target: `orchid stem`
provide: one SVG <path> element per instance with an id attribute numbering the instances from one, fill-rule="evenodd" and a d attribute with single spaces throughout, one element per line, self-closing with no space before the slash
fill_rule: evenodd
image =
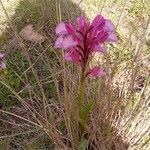
<path id="1" fill-rule="evenodd" d="M 84 94 L 85 90 L 84 83 L 85 79 L 84 78 L 84 70 L 82 70 L 81 79 L 80 77 L 80 82 L 78 90 L 78 109 L 80 114 L 82 108 L 84 105 Z"/>

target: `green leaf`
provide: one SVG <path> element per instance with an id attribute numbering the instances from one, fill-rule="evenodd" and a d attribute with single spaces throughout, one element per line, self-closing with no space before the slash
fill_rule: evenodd
<path id="1" fill-rule="evenodd" d="M 94 107 L 94 103 L 91 99 L 85 106 L 81 108 L 80 113 L 81 120 L 82 119 L 85 121 L 89 120 L 88 119 L 88 115 L 90 114 Z"/>

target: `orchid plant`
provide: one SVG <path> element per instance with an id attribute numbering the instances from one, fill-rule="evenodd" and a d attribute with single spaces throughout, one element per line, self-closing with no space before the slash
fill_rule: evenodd
<path id="1" fill-rule="evenodd" d="M 101 53 L 106 53 L 106 50 L 107 51 L 105 46 L 107 42 L 115 42 L 117 41 L 117 37 L 115 33 L 115 27 L 111 21 L 107 19 L 100 15 L 97 15 L 94 20 L 90 23 L 85 17 L 81 16 L 77 17 L 77 19 L 75 23 L 67 22 L 69 23 L 60 23 L 56 28 L 56 33 L 58 36 L 55 43 L 55 48 L 58 48 L 65 49 L 65 52 L 64 59 L 80 66 L 81 70 L 81 75 L 80 82 L 78 90 L 78 106 L 80 117 L 83 119 L 87 118 L 87 113 L 84 115 L 87 110 L 91 110 L 91 103 L 90 103 L 85 106 L 84 101 L 84 93 L 85 89 L 84 84 L 86 78 L 89 77 L 100 77 L 106 75 L 106 72 L 101 67 L 97 66 L 96 66 L 92 68 L 90 66 L 90 62 L 96 52 Z"/>

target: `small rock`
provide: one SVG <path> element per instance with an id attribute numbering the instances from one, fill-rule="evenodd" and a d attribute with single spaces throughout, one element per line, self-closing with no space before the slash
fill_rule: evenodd
<path id="1" fill-rule="evenodd" d="M 41 44 L 42 43 L 45 41 L 45 37 L 40 34 L 33 29 L 33 25 L 31 24 L 30 24 L 26 26 L 20 31 L 19 35 L 25 40 L 31 41 L 32 42 Z"/>

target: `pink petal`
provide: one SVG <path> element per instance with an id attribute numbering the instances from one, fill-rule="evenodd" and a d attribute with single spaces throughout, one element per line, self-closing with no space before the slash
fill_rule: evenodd
<path id="1" fill-rule="evenodd" d="M 66 24 L 64 23 L 60 23 L 56 28 L 56 33 L 57 35 L 61 35 L 68 34 L 66 27 Z"/>
<path id="2" fill-rule="evenodd" d="M 92 39 L 97 36 L 98 32 L 98 31 L 93 29 L 93 31 L 92 29 L 89 35 L 89 39 Z"/>
<path id="3" fill-rule="evenodd" d="M 102 43 L 107 39 L 109 34 L 106 32 L 102 30 L 102 31 L 99 32 L 97 36 L 97 39 L 98 43 Z"/>
<path id="4" fill-rule="evenodd" d="M 0 53 L 0 59 L 3 59 L 5 55 L 6 54 Z"/>
<path id="5" fill-rule="evenodd" d="M 80 65 L 80 60 L 81 58 L 78 52 L 74 50 L 70 52 L 69 52 L 64 55 L 64 59 L 68 61 L 71 61 L 76 64 Z"/>
<path id="6" fill-rule="evenodd" d="M 64 40 L 62 36 L 58 37 L 55 43 L 55 48 L 63 48 L 63 42 Z"/>
<path id="7" fill-rule="evenodd" d="M 102 30 L 102 26 L 103 27 L 105 23 L 105 18 L 104 20 L 103 16 L 99 15 L 97 15 L 93 21 L 92 20 L 91 26 L 96 27 L 100 27 Z"/>
<path id="8" fill-rule="evenodd" d="M 110 34 L 107 39 L 106 41 L 111 42 L 116 42 L 118 39 L 115 33 L 110 33 Z"/>
<path id="9" fill-rule="evenodd" d="M 70 54 L 68 53 L 67 52 L 64 56 L 64 59 L 68 61 L 73 61 L 73 60 Z"/>
<path id="10" fill-rule="evenodd" d="M 1 62 L 0 65 L 0 70 L 3 69 L 7 68 L 6 67 L 6 66 L 4 62 Z"/>
<path id="11" fill-rule="evenodd" d="M 77 41 L 74 40 L 72 36 L 68 36 L 63 38 L 61 35 L 60 37 L 58 37 L 55 43 L 55 48 L 62 48 L 66 49 L 71 48 L 77 45 L 78 44 Z"/>
<path id="12" fill-rule="evenodd" d="M 96 45 L 95 44 L 94 51 L 99 52 L 105 53 L 107 50 L 104 46 L 103 48 L 100 44 Z"/>
<path id="13" fill-rule="evenodd" d="M 68 34 L 73 34 L 75 32 L 75 28 L 72 23 L 68 23 L 67 22 L 66 27 Z"/>
<path id="14" fill-rule="evenodd" d="M 82 16 L 78 16 L 80 17 L 77 17 L 77 21 L 78 27 L 80 31 L 80 32 L 84 33 L 89 29 L 90 25 L 90 24 L 86 19 L 86 18 Z"/>
<path id="15" fill-rule="evenodd" d="M 62 44 L 64 49 L 65 48 L 66 49 L 71 48 L 77 45 L 78 44 L 77 41 L 74 40 L 72 36 L 69 36 L 65 38 L 64 39 Z"/>
<path id="16" fill-rule="evenodd" d="M 98 77 L 106 75 L 105 71 L 99 67 L 97 66 L 95 66 L 95 67 L 89 70 L 87 74 L 87 75 L 95 77 Z"/>
<path id="17" fill-rule="evenodd" d="M 114 25 L 110 20 L 106 20 L 104 30 L 107 31 L 111 32 L 115 30 L 115 26 Z"/>
<path id="18" fill-rule="evenodd" d="M 86 21 L 85 17 L 81 16 L 77 17 L 77 23 L 80 29 L 81 26 L 81 28 L 85 26 L 86 25 Z"/>

